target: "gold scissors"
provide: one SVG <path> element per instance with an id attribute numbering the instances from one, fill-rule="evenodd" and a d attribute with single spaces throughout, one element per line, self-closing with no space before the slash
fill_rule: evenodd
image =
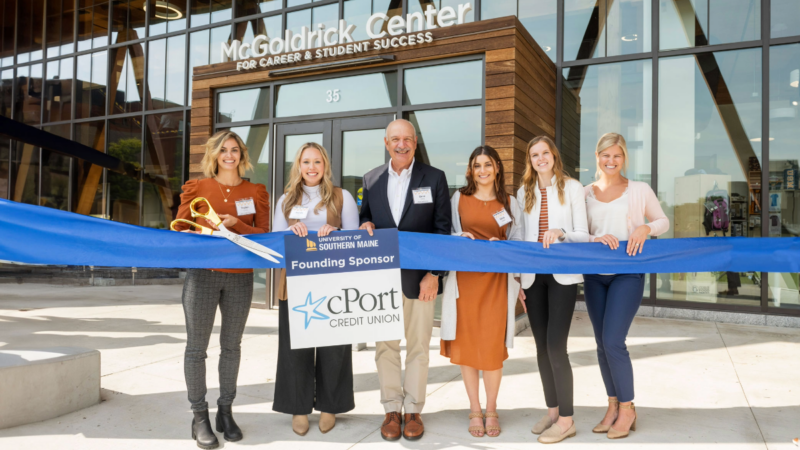
<path id="1" fill-rule="evenodd" d="M 184 219 L 177 219 L 172 221 L 170 225 L 170 230 L 177 231 L 175 225 L 179 223 L 184 223 L 195 229 L 205 235 L 211 235 L 223 237 L 237 245 L 263 258 L 275 263 L 279 263 L 279 261 L 273 257 L 284 258 L 280 254 L 264 246 L 244 237 L 229 231 L 223 224 L 223 222 L 213 209 L 209 201 L 205 198 L 201 197 L 196 197 L 190 204 L 190 209 L 192 218 L 203 218 L 214 224 L 219 230 L 215 230 Z M 208 207 L 207 213 L 199 213 L 196 208 L 196 204 L 204 202 Z"/>

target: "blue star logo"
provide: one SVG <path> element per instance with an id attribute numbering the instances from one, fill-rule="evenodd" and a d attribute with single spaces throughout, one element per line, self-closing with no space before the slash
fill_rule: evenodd
<path id="1" fill-rule="evenodd" d="M 327 315 L 320 313 L 317 309 L 327 297 L 323 297 L 316 301 L 312 301 L 312 296 L 310 291 L 304 305 L 297 306 L 292 309 L 305 315 L 305 329 L 307 329 L 312 319 L 321 320 L 326 320 L 330 318 Z"/>

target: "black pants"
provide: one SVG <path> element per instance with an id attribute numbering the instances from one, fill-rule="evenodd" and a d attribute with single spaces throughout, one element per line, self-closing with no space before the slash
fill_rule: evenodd
<path id="1" fill-rule="evenodd" d="M 577 295 L 577 285 L 560 285 L 552 275 L 543 275 L 539 274 L 531 287 L 525 290 L 527 311 L 536 345 L 538 366 L 544 390 L 547 408 L 559 407 L 559 415 L 566 417 L 573 415 L 573 376 L 567 352 L 567 342 Z"/>
<path id="2" fill-rule="evenodd" d="M 289 324 L 289 309 L 287 301 L 279 301 L 279 348 L 273 409 L 278 412 L 295 415 L 306 415 L 311 413 L 313 409 L 326 413 L 337 414 L 347 412 L 355 408 L 353 386 L 352 345 L 345 345 L 291 350 Z"/>

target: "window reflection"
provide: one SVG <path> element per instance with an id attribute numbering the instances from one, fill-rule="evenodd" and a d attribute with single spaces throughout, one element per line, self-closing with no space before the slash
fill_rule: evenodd
<path id="1" fill-rule="evenodd" d="M 423 13 L 426 11 L 429 5 L 436 9 L 438 11 L 445 7 L 451 7 L 458 13 L 458 5 L 466 2 L 459 0 L 409 0 L 409 14 L 418 12 Z M 465 22 L 473 22 L 475 14 L 473 1 L 473 9 L 468 12 L 465 17 Z M 494 3 L 502 3 L 506 2 L 515 3 L 517 0 L 503 0 L 499 2 L 497 0 L 486 2 L 487 4 Z M 505 15 L 513 15 L 517 12 L 515 11 L 510 14 Z M 399 9 L 400 5 L 400 2 L 396 2 Z M 488 17 L 481 16 L 485 19 Z"/>
<path id="2" fill-rule="evenodd" d="M 286 16 L 286 29 L 295 34 L 301 33 L 302 27 L 306 27 L 310 30 L 318 24 L 323 24 L 326 28 L 337 28 L 339 19 L 338 4 L 333 4 L 324 6 L 306 9 L 289 13 Z M 322 47 L 326 46 L 320 37 L 313 42 L 309 44 L 309 48 Z M 356 29 L 358 31 L 358 24 Z"/>
<path id="3" fill-rule="evenodd" d="M 142 110 L 144 71 L 144 47 L 141 43 L 130 46 L 120 47 L 111 49 L 111 72 L 110 95 L 111 101 L 110 114 L 117 114 L 138 111 Z"/>
<path id="4" fill-rule="evenodd" d="M 39 166 L 40 156 L 40 149 L 30 144 L 19 142 L 15 142 L 12 153 L 11 164 L 11 195 L 10 199 L 17 202 L 38 205 Z"/>
<path id="5" fill-rule="evenodd" d="M 70 165 L 73 158 L 54 152 L 48 150 L 42 149 L 41 154 L 41 186 L 40 205 L 53 208 L 68 211 L 69 205 Z M 70 124 L 64 124 L 44 128 L 45 131 L 67 139 L 70 138 Z"/>
<path id="6" fill-rule="evenodd" d="M 384 13 L 390 18 L 402 14 L 402 4 L 400 0 L 345 0 L 344 5 L 344 17 L 348 24 L 355 24 L 358 26 L 352 34 L 354 41 L 360 41 L 370 39 L 367 33 L 366 22 L 371 15 L 377 13 Z M 377 21 L 374 26 L 372 31 L 377 34 L 384 30 L 388 22 Z M 412 0 L 409 4 L 409 13 L 415 12 L 414 8 L 420 7 L 416 3 L 417 0 Z"/>
<path id="7" fill-rule="evenodd" d="M 800 44 L 784 45 L 770 48 L 770 73 L 769 126 L 770 130 L 769 165 L 769 223 L 768 228 L 770 237 L 800 237 L 800 191 L 798 187 L 800 180 L 800 121 L 798 114 L 800 95 Z M 770 306 L 785 308 L 800 308 L 798 273 L 770 273 L 768 294 Z"/>
<path id="8" fill-rule="evenodd" d="M 651 48 L 651 2 L 646 0 L 565 0 L 564 47 L 564 61 L 649 52 Z"/>
<path id="9" fill-rule="evenodd" d="M 72 186 L 72 211 L 80 214 L 106 218 L 103 197 L 104 191 L 103 168 L 85 161 L 75 159 L 73 168 Z M 106 135 L 105 120 L 79 123 L 75 125 L 74 136 L 73 140 L 101 152 L 105 152 L 105 139 Z"/>
<path id="10" fill-rule="evenodd" d="M 771 22 L 771 37 L 774 38 L 792 36 L 800 34 L 800 9 L 796 0 L 770 0 L 771 10 L 770 18 Z"/>
<path id="11" fill-rule="evenodd" d="M 78 51 L 102 47 L 108 45 L 109 0 L 79 0 L 78 5 Z"/>
<path id="12" fill-rule="evenodd" d="M 385 146 L 378 144 L 382 142 L 385 136 L 385 130 L 381 129 L 345 131 L 342 136 L 342 188 L 348 191 L 356 200 L 359 211 L 361 206 L 361 198 L 364 175 L 373 169 L 385 163 L 386 151 Z"/>
<path id="13" fill-rule="evenodd" d="M 372 109 L 393 107 L 397 105 L 397 75 L 394 71 L 389 73 L 370 74 L 284 85 L 276 87 L 276 117 L 282 117 Z"/>
<path id="14" fill-rule="evenodd" d="M 660 59 L 659 113 L 658 194 L 672 226 L 662 237 L 761 236 L 761 53 L 760 49 L 750 49 Z M 712 272 L 708 273 L 682 273 L 659 276 L 659 299 L 757 305 L 760 301 L 760 273 Z"/>
<path id="15" fill-rule="evenodd" d="M 140 117 L 129 117 L 108 120 L 108 154 L 120 160 L 131 168 L 131 172 L 141 174 L 142 144 L 142 125 Z M 134 177 L 111 171 L 107 171 L 108 185 L 108 210 L 111 220 L 135 225 L 139 225 L 140 193 L 140 183 L 141 175 Z"/>
<path id="16" fill-rule="evenodd" d="M 417 129 L 418 137 L 418 144 L 416 155 L 423 162 L 444 171 L 447 179 L 451 195 L 459 188 L 466 184 L 466 172 L 469 155 L 477 146 L 481 145 L 482 109 L 479 105 L 471 107 L 443 109 L 426 111 L 418 111 L 406 114 L 406 119 L 412 122 Z"/>
<path id="17" fill-rule="evenodd" d="M 17 62 L 22 63 L 39 60 L 43 58 L 43 36 L 44 14 L 44 0 L 26 0 L 19 2 L 17 37 Z"/>
<path id="18" fill-rule="evenodd" d="M 71 119 L 72 91 L 73 81 L 73 58 L 66 58 L 61 60 L 49 61 L 47 65 L 47 79 L 45 89 L 46 100 L 45 104 L 46 108 L 44 118 L 44 122 L 55 122 Z"/>
<path id="19" fill-rule="evenodd" d="M 72 53 L 74 49 L 74 38 L 75 2 L 74 0 L 47 0 L 46 37 L 47 57 L 49 58 Z"/>
<path id="20" fill-rule="evenodd" d="M 166 108 L 171 108 L 184 105 L 184 86 L 186 75 L 184 71 L 185 59 L 185 35 L 178 35 L 166 39 L 162 39 L 149 42 L 148 64 L 148 110 Z"/>
<path id="21" fill-rule="evenodd" d="M 209 60 L 209 48 L 210 30 L 205 30 L 196 32 L 190 34 L 190 42 L 188 76 L 188 105 L 192 105 L 192 77 L 194 67 L 207 65 Z"/>
<path id="22" fill-rule="evenodd" d="M 760 39 L 760 0 L 660 0 L 660 49 L 665 50 L 699 46 L 739 42 Z"/>
<path id="23" fill-rule="evenodd" d="M 607 132 L 618 132 L 626 138 L 630 160 L 626 176 L 630 179 L 651 183 L 652 67 L 651 60 L 576 67 L 564 69 L 564 82 L 562 112 L 562 145 L 561 150 L 566 170 L 583 184 L 587 185 L 593 182 L 596 169 L 595 149 L 598 139 Z"/>
<path id="24" fill-rule="evenodd" d="M 209 64 L 214 64 L 228 61 L 227 57 L 223 60 L 220 49 L 223 42 L 231 43 L 231 25 L 226 25 L 210 29 Z"/>
<path id="25" fill-rule="evenodd" d="M 554 62 L 557 57 L 557 0 L 492 0 L 481 2 L 481 20 L 516 15 L 537 43 Z"/>
<path id="26" fill-rule="evenodd" d="M 38 125 L 41 120 L 42 81 L 42 64 L 33 64 L 35 65 L 17 68 L 17 79 L 16 86 L 17 94 L 14 99 L 15 106 L 14 113 L 14 120 L 27 124 L 34 125 Z"/>
<path id="27" fill-rule="evenodd" d="M 13 69 L 0 71 L 0 115 L 11 118 L 12 106 L 14 73 Z"/>
<path id="28" fill-rule="evenodd" d="M 281 9 L 282 5 L 282 0 L 236 0 L 236 17 L 243 17 L 261 13 L 265 13 Z"/>
<path id="29" fill-rule="evenodd" d="M 0 198 L 5 199 L 9 199 L 9 170 L 11 146 L 10 140 L 0 138 Z"/>
<path id="30" fill-rule="evenodd" d="M 483 83 L 483 66 L 482 61 L 471 61 L 467 62 L 439 65 L 405 70 L 404 77 L 404 96 L 403 103 L 407 105 L 415 105 L 451 101 L 478 99 L 482 99 Z"/>
<path id="31" fill-rule="evenodd" d="M 11 66 L 14 60 L 14 45 L 16 26 L 15 28 L 16 18 L 16 0 L 0 0 L 0 67 Z"/>
<path id="32" fill-rule="evenodd" d="M 150 36 L 181 30 L 186 28 L 186 23 L 187 9 L 186 0 L 161 0 L 157 1 L 151 1 L 148 7 L 148 14 L 150 22 L 149 29 Z"/>
<path id="33" fill-rule="evenodd" d="M 255 36 L 260 35 L 265 35 L 270 38 L 281 37 L 281 29 L 282 15 L 275 15 L 246 21 L 235 24 L 235 39 L 245 43 L 251 43 Z M 248 48 L 246 53 L 248 57 L 254 56 L 255 52 L 263 53 L 263 50 L 258 49 L 254 51 L 254 49 Z M 263 46 L 269 45 L 264 43 Z"/>
<path id="34" fill-rule="evenodd" d="M 112 22 L 111 39 L 112 43 L 118 43 L 140 39 L 145 37 L 144 29 L 146 17 L 145 4 L 147 0 L 114 0 L 112 12 Z"/>
<path id="35" fill-rule="evenodd" d="M 184 125 L 182 112 L 165 114 L 154 114 L 146 116 L 145 120 L 146 124 L 145 134 L 146 138 L 146 146 L 144 156 L 144 171 L 145 179 L 143 195 L 143 209 L 142 226 L 166 229 L 177 213 L 177 209 L 180 204 L 180 195 L 183 178 Z"/>
<path id="36" fill-rule="evenodd" d="M 102 51 L 96 53 L 81 55 L 77 57 L 76 74 L 76 99 L 77 103 L 76 108 L 76 118 L 85 118 L 105 115 L 108 64 L 106 51 Z"/>
<path id="37" fill-rule="evenodd" d="M 270 101 L 269 87 L 260 88 L 221 93 L 218 97 L 218 102 L 216 123 L 240 122 L 268 118 Z"/>

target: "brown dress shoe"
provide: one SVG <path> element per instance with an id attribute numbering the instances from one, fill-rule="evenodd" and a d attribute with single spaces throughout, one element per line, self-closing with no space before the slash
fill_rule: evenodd
<path id="1" fill-rule="evenodd" d="M 418 440 L 423 436 L 424 432 L 424 426 L 420 414 L 413 413 L 404 415 L 404 420 L 406 424 L 403 431 L 403 437 L 409 440 Z"/>
<path id="2" fill-rule="evenodd" d="M 393 412 L 389 413 L 386 413 L 385 418 L 381 427 L 381 435 L 384 440 L 391 441 L 399 440 L 401 435 L 401 427 L 402 419 L 399 412 Z"/>

